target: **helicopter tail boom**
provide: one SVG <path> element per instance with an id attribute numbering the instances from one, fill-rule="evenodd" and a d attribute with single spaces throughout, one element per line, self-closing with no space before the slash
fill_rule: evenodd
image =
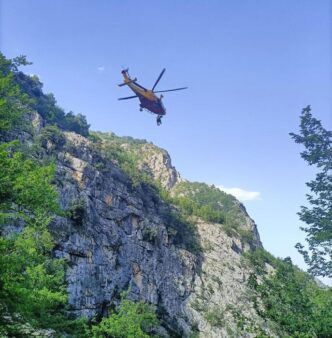
<path id="1" fill-rule="evenodd" d="M 125 85 L 127 85 L 131 83 L 135 83 L 133 82 L 137 81 L 137 78 L 133 79 L 132 79 L 123 83 L 122 83 L 117 86 L 121 87 Z"/>

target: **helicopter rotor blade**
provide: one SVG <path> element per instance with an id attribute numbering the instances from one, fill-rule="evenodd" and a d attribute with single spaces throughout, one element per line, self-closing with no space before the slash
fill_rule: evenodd
<path id="1" fill-rule="evenodd" d="M 139 96 L 135 95 L 133 96 L 126 97 L 120 98 L 117 99 L 119 100 L 123 100 L 132 99 L 137 97 Z"/>
<path id="2" fill-rule="evenodd" d="M 179 88 L 167 90 L 154 91 L 154 93 L 159 93 L 166 92 L 175 91 L 187 89 L 189 87 L 183 87 Z"/>
<path id="3" fill-rule="evenodd" d="M 166 70 L 165 68 L 164 68 L 157 79 L 153 87 L 152 86 L 152 91 L 153 91 L 162 77 L 164 73 Z"/>
<path id="4" fill-rule="evenodd" d="M 133 81 L 134 84 L 139 87 L 145 91 L 147 91 L 147 89 L 139 84 L 137 82 Z"/>

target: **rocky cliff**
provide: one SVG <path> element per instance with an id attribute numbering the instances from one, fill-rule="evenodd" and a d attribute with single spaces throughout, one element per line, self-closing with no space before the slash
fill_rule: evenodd
<path id="1" fill-rule="evenodd" d="M 251 337 L 265 325 L 254 309 L 247 283 L 251 270 L 241 261 L 244 253 L 261 246 L 256 226 L 243 207 L 234 197 L 224 194 L 215 188 L 183 180 L 173 166 L 167 152 L 145 141 L 117 137 L 113 134 L 96 133 L 91 140 L 71 132 L 46 132 L 45 123 L 37 113 L 30 116 L 32 124 L 30 131 L 18 135 L 22 143 L 31 148 L 35 139 L 41 144 L 43 156 L 55 159 L 57 167 L 56 181 L 62 209 L 67 211 L 65 216 L 55 218 L 50 227 L 57 243 L 55 253 L 56 257 L 65 258 L 68 262 L 66 274 L 69 295 L 70 313 L 75 316 L 85 316 L 89 318 L 106 315 L 109 308 L 117 304 L 122 291 L 129 290 L 129 297 L 134 300 L 142 299 L 155 306 L 162 324 L 157 334 L 167 337 Z M 151 183 L 156 182 L 172 196 L 198 196 L 202 188 L 216 192 L 215 203 L 233 222 L 226 226 L 220 222 L 207 221 L 194 215 L 182 217 L 180 208 L 161 197 L 160 191 Z M 120 162 L 124 155 L 134 160 L 137 172 L 150 179 L 136 182 L 127 169 Z"/>

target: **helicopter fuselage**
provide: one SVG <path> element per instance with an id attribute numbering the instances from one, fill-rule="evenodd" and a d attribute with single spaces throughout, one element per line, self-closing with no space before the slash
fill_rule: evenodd
<path id="1" fill-rule="evenodd" d="M 150 90 L 144 88 L 136 84 L 135 82 L 136 81 L 131 79 L 126 71 L 123 71 L 122 73 L 124 77 L 124 82 L 123 84 L 128 86 L 136 95 L 140 101 L 140 108 L 149 110 L 151 112 L 158 115 L 164 115 L 166 114 L 166 110 L 162 102 L 161 97 L 160 98 L 156 95 Z"/>

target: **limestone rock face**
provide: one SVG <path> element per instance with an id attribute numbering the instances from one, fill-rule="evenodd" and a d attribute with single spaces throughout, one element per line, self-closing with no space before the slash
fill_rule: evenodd
<path id="1" fill-rule="evenodd" d="M 187 308 L 188 316 L 192 323 L 196 323 L 200 337 L 255 337 L 255 332 L 264 325 L 263 320 L 258 316 L 250 299 L 250 291 L 248 288 L 247 283 L 250 273 L 249 269 L 245 265 L 242 260 L 242 254 L 250 249 L 248 245 L 244 245 L 239 239 L 228 237 L 218 224 L 211 224 L 204 222 L 198 222 L 198 232 L 202 242 L 204 252 L 202 259 L 201 271 L 196 275 L 194 289 L 189 298 L 187 304 Z"/>
<path id="2" fill-rule="evenodd" d="M 199 240 L 203 248 L 202 252 L 191 252 L 177 244 L 170 230 L 171 224 L 164 215 L 167 208 L 148 186 L 133 187 L 128 177 L 113 163 L 102 158 L 89 141 L 82 137 L 73 133 L 66 133 L 67 142 L 71 145 L 68 149 L 58 153 L 58 169 L 57 176 L 62 207 L 73 212 L 80 207 L 83 211 L 81 218 L 56 218 L 51 227 L 58 243 L 56 256 L 68 258 L 67 279 L 71 312 L 78 316 L 84 315 L 90 318 L 97 314 L 106 314 L 108 306 L 118 302 L 120 291 L 129 290 L 131 299 L 142 299 L 156 306 L 162 313 L 164 325 L 169 331 L 185 337 L 190 335 L 193 327 L 197 328 L 203 337 L 226 337 L 229 332 L 236 332 L 236 320 L 229 309 L 239 311 L 251 319 L 255 318 L 255 313 L 245 295 L 247 290 L 246 283 L 249 273 L 241 264 L 241 254 L 255 246 L 261 245 L 255 224 L 243 210 L 244 227 L 253 231 L 255 240 L 249 246 L 238 239 L 227 236 L 220 224 L 210 224 L 199 221 L 197 225 Z M 141 157 L 153 176 L 159 178 L 169 189 L 182 179 L 172 166 L 168 155 L 162 151 L 158 153 L 147 145 L 140 150 L 148 153 L 147 157 Z"/>
<path id="3" fill-rule="evenodd" d="M 47 145 L 56 161 L 57 167 L 56 180 L 62 209 L 66 211 L 67 217 L 56 217 L 49 226 L 56 242 L 55 255 L 68 260 L 66 276 L 71 314 L 91 318 L 97 315 L 107 315 L 109 307 L 118 304 L 121 292 L 128 290 L 130 298 L 134 300 L 142 299 L 154 305 L 161 320 L 160 333 L 166 337 L 255 337 L 255 328 L 265 325 L 256 313 L 248 295 L 247 281 L 251 271 L 242 262 L 242 254 L 261 245 L 257 228 L 246 212 L 243 206 L 239 205 L 240 227 L 253 233 L 251 241 L 247 242 L 227 233 L 221 224 L 208 223 L 195 218 L 196 232 L 182 224 L 174 224 L 178 221 L 171 217 L 177 209 L 163 201 L 156 192 L 147 184 L 134 185 L 129 176 L 122 171 L 115 161 L 106 158 L 92 142 L 82 136 L 69 132 L 63 132 L 67 143 L 59 148 Z M 123 141 L 123 146 L 140 157 L 139 167 L 162 184 L 164 188 L 171 190 L 184 181 L 172 165 L 167 152 L 147 143 L 143 143 L 133 149 Z M 43 122 L 36 120 L 34 133 L 38 135 Z M 29 143 L 33 136 L 27 136 L 23 141 Z"/>
<path id="4" fill-rule="evenodd" d="M 140 151 L 142 162 L 142 168 L 149 172 L 154 179 L 160 181 L 162 186 L 168 190 L 172 188 L 177 184 L 184 181 L 176 170 L 172 165 L 171 158 L 167 151 L 162 149 L 158 148 L 151 144 L 146 144 L 141 147 Z"/>
<path id="5" fill-rule="evenodd" d="M 182 305 L 194 288 L 195 272 L 198 268 L 198 259 L 194 254 L 172 244 L 173 239 L 169 236 L 163 215 L 165 206 L 148 187 L 133 188 L 128 177 L 110 162 L 106 162 L 90 148 L 91 144 L 84 138 L 72 133 L 66 133 L 67 140 L 72 144 L 70 152 L 59 152 L 57 177 L 62 208 L 73 212 L 80 207 L 84 211 L 80 219 L 57 218 L 50 227 L 56 238 L 57 244 L 56 256 L 68 258 L 67 280 L 71 310 L 77 316 L 85 315 L 90 318 L 99 313 L 106 313 L 108 307 L 119 300 L 120 292 L 129 289 L 131 298 L 145 300 L 164 310 L 170 322 L 176 323 L 183 316 Z M 98 171 L 95 167 L 97 163 L 103 163 L 104 167 Z"/>
<path id="6" fill-rule="evenodd" d="M 167 151 L 147 142 L 146 140 L 139 140 L 128 137 L 118 137 L 112 133 L 98 133 L 96 134 L 103 139 L 102 143 L 104 144 L 112 145 L 116 144 L 128 153 L 134 156 L 137 163 L 138 168 L 146 173 L 151 177 L 162 185 L 162 187 L 169 190 L 179 183 L 184 181 L 180 175 L 172 164 L 171 158 Z"/>

